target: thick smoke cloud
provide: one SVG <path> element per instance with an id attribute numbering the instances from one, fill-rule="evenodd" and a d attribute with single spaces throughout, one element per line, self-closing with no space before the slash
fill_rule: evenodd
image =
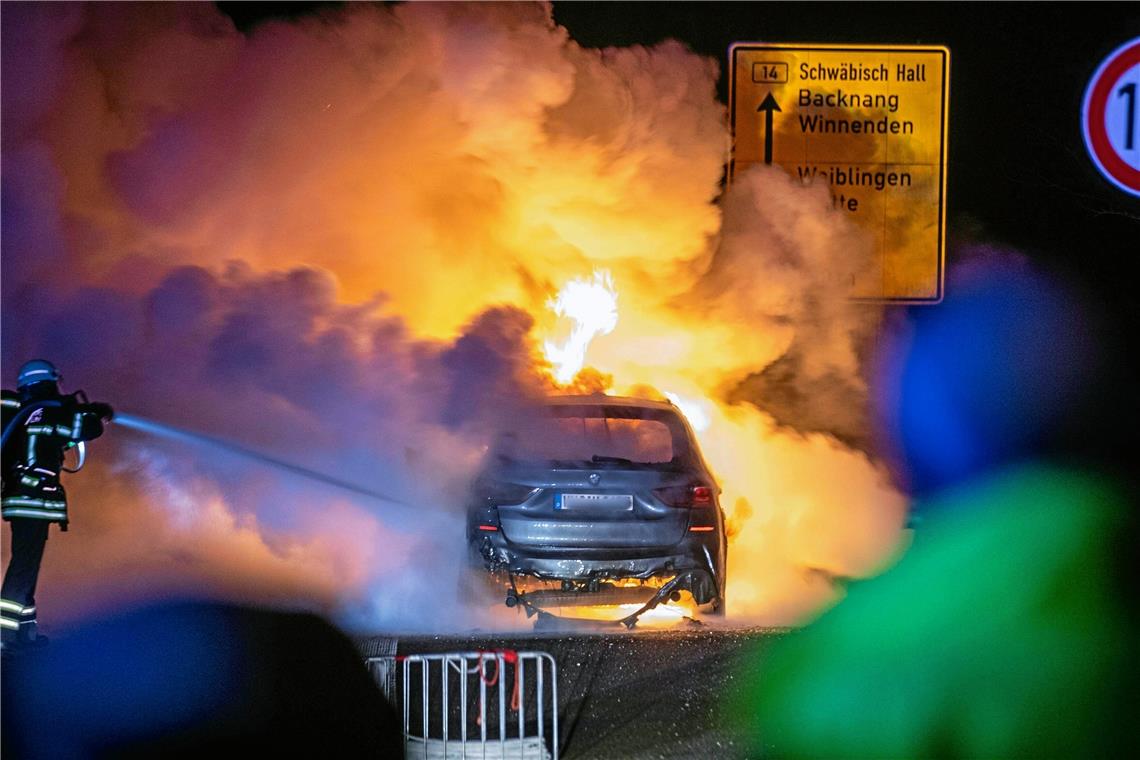
<path id="1" fill-rule="evenodd" d="M 92 469 L 69 480 L 75 515 L 71 534 L 51 544 L 44 580 L 44 618 L 75 617 L 106 604 L 178 590 L 321 607 L 365 626 L 457 625 L 443 613 L 461 560 L 461 494 L 491 427 L 552 386 L 535 347 L 562 328 L 543 304 L 566 280 L 605 266 L 619 289 L 619 327 L 591 347 L 592 387 L 612 376 L 616 391 L 642 385 L 700 400 L 713 420 L 703 444 L 735 508 L 737 603 L 801 614 L 831 593 L 811 578 L 870 572 L 892 543 L 902 504 L 866 457 L 834 442 L 862 442 L 865 398 L 858 353 L 875 316 L 847 304 L 845 287 L 864 264 L 859 241 L 821 193 L 761 169 L 742 177 L 718 204 L 728 134 L 715 91 L 717 65 L 670 41 L 651 48 L 584 49 L 553 23 L 549 6 L 514 4 L 356 5 L 294 23 L 267 23 L 245 36 L 208 4 L 17 4 L 3 9 L 3 374 L 34 355 L 57 361 L 67 383 L 134 413 L 218 436 L 398 497 L 416 508 L 369 502 L 228 458 L 114 429 L 95 445 Z M 841 473 L 821 486 L 818 471 Z"/>
<path id="2" fill-rule="evenodd" d="M 592 261 L 634 258 L 660 263 L 693 256 L 717 226 L 717 211 L 707 203 L 719 179 L 725 137 L 714 93 L 715 66 L 670 42 L 651 50 L 587 51 L 570 42 L 542 5 L 427 4 L 389 10 L 364 5 L 298 24 L 267 24 L 245 39 L 208 5 L 79 10 L 83 22 L 71 38 L 33 47 L 66 62 L 26 71 L 4 112 L 21 110 L 20 92 L 54 89 L 57 97 L 37 138 L 49 140 L 53 159 L 68 174 L 63 203 L 77 229 L 72 245 L 94 276 L 109 276 L 124 259 L 215 265 L 237 258 L 264 268 L 304 264 L 336 272 L 349 298 L 366 298 L 381 289 L 414 329 L 448 336 L 489 302 L 512 301 L 540 307 L 544 294 L 571 264 L 587 270 Z M 28 54 L 27 22 L 9 18 L 8 59 Z M 5 145 L 28 134 L 26 119 L 5 124 Z M 19 15 L 40 16 L 62 12 L 35 8 Z"/>
<path id="3" fill-rule="evenodd" d="M 52 355 L 94 397 L 110 399 L 130 413 L 209 433 L 395 497 L 405 504 L 373 502 L 203 448 L 160 443 L 116 426 L 94 446 L 91 469 L 69 481 L 76 521 L 67 539 L 53 543 L 48 579 L 62 586 L 52 595 L 87 609 L 131 588 L 143 596 L 162 590 L 308 601 L 344 613 L 340 605 L 391 604 L 408 584 L 404 621 L 426 623 L 436 611 L 420 566 L 408 554 L 457 572 L 458 557 L 450 545 L 463 539 L 456 504 L 496 416 L 509 416 L 520 402 L 543 391 L 529 335 L 530 316 L 512 307 L 488 308 L 451 343 L 414 340 L 401 321 L 376 304 L 340 304 L 333 276 L 307 268 L 259 275 L 236 263 L 217 275 L 198 267 L 175 267 L 154 289 L 135 300 L 108 288 L 84 288 L 54 302 L 51 289 L 40 289 L 40 318 L 19 319 L 21 332 L 38 338 L 20 341 L 23 355 Z M 91 593 L 84 578 L 96 578 L 106 593 Z M 360 589 L 383 588 L 379 598 L 357 597 Z"/>
<path id="4" fill-rule="evenodd" d="M 825 185 L 805 189 L 783 171 L 759 166 L 736 182 L 724 202 L 725 216 L 722 238 L 710 270 L 699 284 L 698 293 L 709 305 L 712 319 L 750 325 L 757 334 L 782 338 L 777 345 L 758 346 L 742 354 L 752 359 L 754 369 L 729 393 L 730 400 L 750 402 L 765 410 L 779 423 L 800 431 L 829 433 L 849 445 L 865 447 L 868 424 L 865 412 L 867 391 L 861 368 L 879 317 L 879 307 L 855 301 L 846 297 L 871 263 L 869 242 L 843 214 L 830 213 L 831 197 Z"/>

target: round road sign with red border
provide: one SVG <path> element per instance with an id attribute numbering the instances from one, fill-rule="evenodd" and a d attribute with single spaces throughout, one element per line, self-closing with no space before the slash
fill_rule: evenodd
<path id="1" fill-rule="evenodd" d="M 1140 196 L 1140 36 L 1118 47 L 1101 64 L 1087 86 L 1083 101 L 1081 122 L 1085 145 L 1095 165 L 1108 180 L 1126 192 Z"/>

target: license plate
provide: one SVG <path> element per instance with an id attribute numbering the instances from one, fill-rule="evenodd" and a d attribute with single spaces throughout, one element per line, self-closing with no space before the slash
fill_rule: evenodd
<path id="1" fill-rule="evenodd" d="M 632 495 L 557 493 L 554 498 L 554 510 L 571 510 L 594 509 L 610 511 L 633 511 L 633 499 Z"/>

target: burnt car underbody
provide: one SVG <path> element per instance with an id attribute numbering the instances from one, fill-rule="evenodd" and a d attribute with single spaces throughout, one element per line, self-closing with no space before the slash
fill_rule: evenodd
<path id="1" fill-rule="evenodd" d="M 506 606 L 523 605 L 530 614 L 551 614 L 551 608 L 584 605 L 596 606 L 638 604 L 642 607 L 618 621 L 632 629 L 640 615 L 668 600 L 680 600 L 682 591 L 687 591 L 698 605 L 711 605 L 707 611 L 716 615 L 721 609 L 718 585 L 707 548 L 701 547 L 702 557 L 687 554 L 629 559 L 624 555 L 611 561 L 553 557 L 520 557 L 507 548 L 496 548 L 487 540 L 480 551 L 484 567 L 493 577 L 506 578 Z M 520 590 L 521 577 L 560 582 L 560 587 Z M 629 580 L 642 581 L 631 586 Z"/>
<path id="2" fill-rule="evenodd" d="M 702 611 L 720 615 L 724 608 L 726 546 L 723 515 L 716 500 L 718 491 L 696 447 L 691 431 L 675 407 L 662 403 L 602 396 L 598 397 L 562 397 L 548 401 L 541 414 L 558 421 L 541 434 L 570 437 L 573 441 L 536 439 L 533 431 L 513 441 L 516 451 L 495 449 L 476 483 L 468 513 L 468 544 L 471 567 L 487 572 L 508 606 L 520 605 L 531 614 L 577 605 L 642 605 L 641 609 L 621 621 L 631 625 L 640 614 L 666 601 L 677 601 L 685 591 Z M 598 429 L 579 436 L 577 425 Z M 557 458 L 548 454 L 566 455 L 569 446 L 577 457 Z"/>

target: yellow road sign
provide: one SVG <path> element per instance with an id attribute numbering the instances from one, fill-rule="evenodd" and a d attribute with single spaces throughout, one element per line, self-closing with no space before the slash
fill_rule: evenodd
<path id="1" fill-rule="evenodd" d="M 821 182 L 829 184 L 834 208 L 846 214 L 873 240 L 875 259 L 864 280 L 853 284 L 853 297 L 907 303 L 937 303 L 943 296 L 949 51 L 946 47 L 859 45 L 735 43 L 730 49 L 730 119 L 733 132 L 733 153 L 729 168 L 730 181 L 754 164 L 776 164 L 805 184 Z"/>

